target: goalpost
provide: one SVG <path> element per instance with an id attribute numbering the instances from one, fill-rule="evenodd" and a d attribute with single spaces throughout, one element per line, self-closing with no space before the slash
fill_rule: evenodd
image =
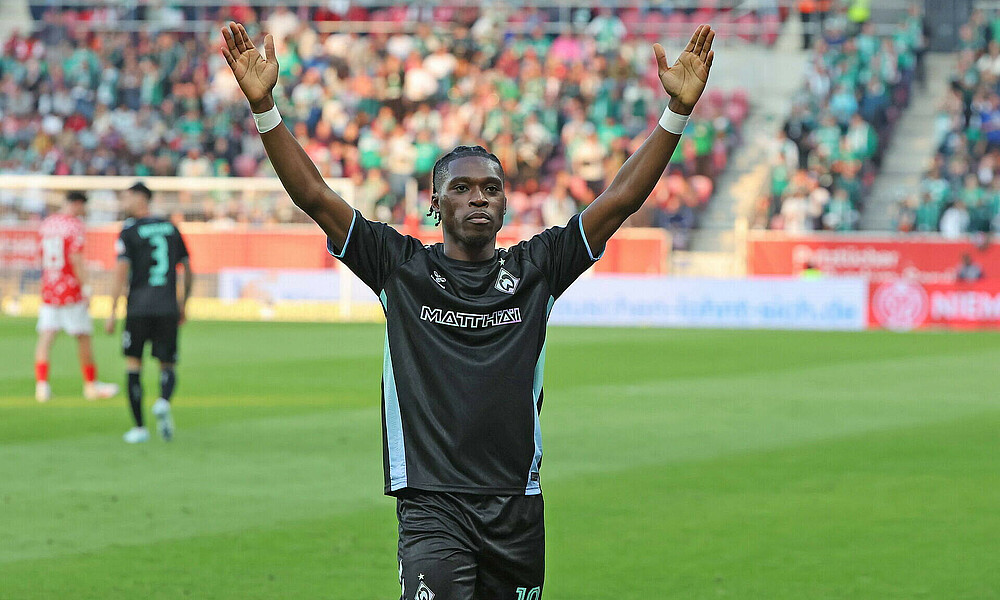
<path id="1" fill-rule="evenodd" d="M 316 321 L 375 321 L 383 318 L 378 300 L 354 275 L 326 253 L 324 233 L 291 202 L 277 177 L 233 178 L 6 175 L 0 178 L 0 302 L 5 313 L 34 316 L 40 303 L 39 286 L 41 255 L 37 231 L 42 216 L 60 208 L 68 191 L 79 190 L 88 194 L 87 240 L 85 258 L 94 295 L 91 306 L 94 317 L 106 317 L 110 309 L 110 293 L 115 256 L 114 243 L 121 228 L 118 193 L 140 180 L 154 192 L 153 213 L 177 223 L 189 248 L 196 277 L 188 312 L 193 319 Z M 354 184 L 347 178 L 326 180 L 350 205 L 357 206 Z"/>

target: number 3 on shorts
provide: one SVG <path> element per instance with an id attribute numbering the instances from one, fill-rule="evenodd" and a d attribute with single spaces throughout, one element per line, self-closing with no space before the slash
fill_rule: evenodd
<path id="1" fill-rule="evenodd" d="M 535 587 L 530 589 L 523 587 L 518 587 L 516 590 L 517 596 L 518 594 L 517 600 L 539 600 L 540 596 L 540 587 Z"/>

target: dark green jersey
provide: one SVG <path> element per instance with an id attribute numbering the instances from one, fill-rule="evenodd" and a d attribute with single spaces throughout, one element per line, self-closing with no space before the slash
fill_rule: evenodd
<path id="1" fill-rule="evenodd" d="M 177 295 L 177 264 L 188 256 L 187 248 L 177 228 L 170 222 L 158 217 L 146 217 L 139 219 L 127 219 L 116 243 L 116 248 L 119 260 L 127 260 L 130 265 L 130 284 L 128 296 L 128 315 L 133 316 L 178 315 L 179 311 Z"/>
<path id="2" fill-rule="evenodd" d="M 539 417 L 543 396 L 546 326 L 553 302 L 600 256 L 588 245 L 579 216 L 573 216 L 566 227 L 554 227 L 510 248 L 496 250 L 490 259 L 476 262 L 459 261 L 445 255 L 443 244 L 426 246 L 384 224 L 367 220 L 357 211 L 342 248 L 328 242 L 328 250 L 380 296 L 387 323 L 382 385 L 383 455 L 386 494 L 395 494 L 404 489 L 490 495 L 541 494 L 539 472 L 543 456 Z"/>

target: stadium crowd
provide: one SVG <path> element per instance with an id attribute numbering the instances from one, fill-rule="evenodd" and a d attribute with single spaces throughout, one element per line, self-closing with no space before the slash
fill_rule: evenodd
<path id="1" fill-rule="evenodd" d="M 937 151 L 916 192 L 899 201 L 895 225 L 899 231 L 940 232 L 945 237 L 954 239 L 969 233 L 985 233 L 1000 230 L 1000 14 L 995 13 L 989 18 L 978 9 L 959 31 L 959 53 L 949 91 L 939 108 L 934 125 Z"/>
<path id="2" fill-rule="evenodd" d="M 503 10 L 455 10 L 444 29 L 417 23 L 412 32 L 358 34 L 321 32 L 316 22 L 345 16 L 360 21 L 374 16 L 348 4 L 342 16 L 325 9 L 262 9 L 260 13 L 247 6 L 219 9 L 212 15 L 220 25 L 229 18 L 248 23 L 252 37 L 274 33 L 281 72 L 277 100 L 284 119 L 325 176 L 352 179 L 358 204 L 383 221 L 398 222 L 419 217 L 404 202 L 410 180 L 419 181 L 419 206 L 426 206 L 431 167 L 442 152 L 458 144 L 481 144 L 497 155 L 507 171 L 510 222 L 542 226 L 562 223 L 599 193 L 655 122 L 664 102 L 647 38 L 629 34 L 625 22 L 637 18 L 605 9 L 575 13 L 573 27 L 557 35 L 544 32 L 546 10 L 532 9 L 515 14 L 526 34 L 508 34 Z M 4 114 L 0 169 L 12 173 L 103 175 L 256 176 L 273 174 L 248 112 L 218 49 L 218 33 L 189 33 L 151 28 L 135 33 L 96 30 L 86 24 L 107 15 L 46 11 L 35 33 L 6 40 L 0 60 L 0 113 Z M 699 211 L 711 194 L 715 175 L 723 169 L 749 107 L 744 92 L 712 92 L 703 100 L 650 209 L 637 216 L 634 224 L 662 226 L 674 232 L 676 245 L 683 247 Z M 185 218 L 251 221 L 295 219 L 290 210 L 275 214 L 248 209 L 237 202 L 212 202 L 184 208 Z"/>
<path id="3" fill-rule="evenodd" d="M 824 18 L 822 35 L 816 42 L 807 67 L 803 85 L 793 100 L 790 115 L 771 147 L 768 187 L 755 211 L 757 227 L 799 232 L 818 230 L 848 231 L 856 228 L 866 195 L 880 166 L 881 156 L 901 111 L 908 103 L 913 81 L 922 78 L 922 63 L 926 42 L 923 16 L 916 6 L 890 36 L 879 37 L 872 23 L 858 23 L 849 17 L 847 8 L 842 6 Z"/>

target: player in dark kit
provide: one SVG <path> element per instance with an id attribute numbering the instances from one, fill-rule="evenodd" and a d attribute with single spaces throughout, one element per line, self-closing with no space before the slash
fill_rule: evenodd
<path id="1" fill-rule="evenodd" d="M 676 63 L 668 67 L 662 46 L 654 45 L 661 83 L 671 97 L 669 107 L 643 145 L 625 163 L 608 189 L 564 227 L 554 227 L 508 249 L 494 247 L 506 208 L 503 168 L 498 159 L 481 147 L 460 146 L 440 159 L 434 168 L 431 207 L 443 226 L 444 243 L 428 246 L 383 224 L 369 221 L 333 192 L 278 116 L 271 93 L 279 75 L 272 36 L 266 35 L 262 57 L 242 26 L 232 22 L 224 31 L 223 53 L 251 107 L 268 155 L 289 195 L 328 235 L 328 251 L 346 264 L 380 297 L 387 320 L 382 389 L 385 492 L 397 498 L 400 574 L 403 600 L 540 600 L 544 574 L 543 508 L 539 476 L 542 454 L 539 414 L 542 405 L 546 323 L 554 300 L 600 256 L 608 239 L 644 202 L 664 170 L 692 109 L 704 90 L 712 62 L 714 33 L 708 25 L 699 27 Z"/>
<path id="2" fill-rule="evenodd" d="M 151 353 L 160 363 L 160 397 L 152 407 L 160 435 L 169 442 L 173 437 L 174 429 L 170 402 L 176 383 L 175 366 L 177 359 L 179 325 L 184 322 L 186 305 L 193 281 L 186 245 L 177 228 L 167 220 L 150 215 L 149 205 L 153 194 L 143 183 L 138 183 L 122 193 L 123 208 L 128 216 L 116 244 L 118 261 L 112 298 L 112 311 L 106 323 L 107 334 L 114 333 L 117 304 L 128 280 L 128 295 L 125 326 L 122 336 L 122 344 L 127 363 L 127 390 L 135 426 L 123 435 L 127 443 L 148 442 L 149 434 L 143 421 L 141 373 L 143 353 L 147 341 L 151 342 Z M 182 264 L 184 271 L 183 299 L 178 300 L 176 266 Z"/>

